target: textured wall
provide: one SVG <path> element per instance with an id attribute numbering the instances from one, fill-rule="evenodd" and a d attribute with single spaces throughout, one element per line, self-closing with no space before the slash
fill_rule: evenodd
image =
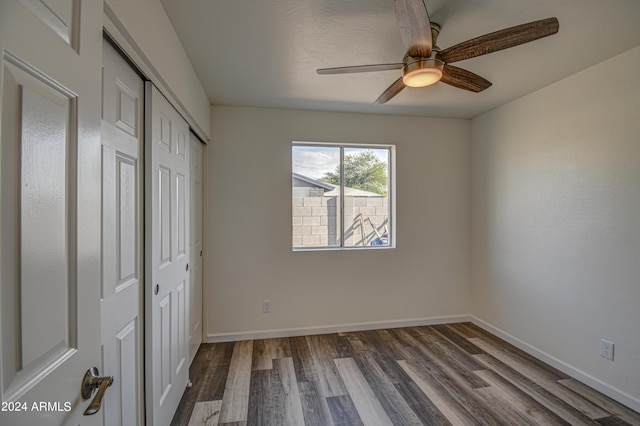
<path id="1" fill-rule="evenodd" d="M 640 51 L 639 47 L 474 119 L 472 125 L 472 314 L 560 361 L 628 395 L 640 408 L 640 77 Z M 612 363 L 599 355 L 600 338 L 605 338 L 615 343 L 615 359 Z"/>
<path id="2" fill-rule="evenodd" d="M 205 205 L 204 216 L 205 236 L 204 278 L 206 290 L 206 331 L 209 335 L 438 317 L 468 314 L 469 281 L 470 121 L 458 120 L 230 107 L 212 107 L 213 138 L 206 150 Z M 291 141 L 387 144 L 396 144 L 397 186 L 397 249 L 365 250 L 292 252 Z M 262 299 L 271 299 L 272 314 L 262 314 Z"/>

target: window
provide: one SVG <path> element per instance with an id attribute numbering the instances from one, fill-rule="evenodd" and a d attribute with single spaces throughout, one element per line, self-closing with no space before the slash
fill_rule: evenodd
<path id="1" fill-rule="evenodd" d="M 374 249 L 394 247 L 394 193 L 394 145 L 344 145 L 325 143 L 308 143 L 294 142 L 292 148 L 292 246 L 293 250 L 318 249 L 366 248 Z"/>

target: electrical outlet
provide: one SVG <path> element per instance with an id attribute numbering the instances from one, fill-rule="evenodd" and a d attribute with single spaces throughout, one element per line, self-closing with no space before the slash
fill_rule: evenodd
<path id="1" fill-rule="evenodd" d="M 614 343 L 611 342 L 601 338 L 600 351 L 601 356 L 612 361 L 613 361 L 614 355 Z"/>
<path id="2" fill-rule="evenodd" d="M 262 309 L 263 309 L 263 313 L 271 313 L 271 301 L 267 299 L 268 300 L 263 300 Z"/>

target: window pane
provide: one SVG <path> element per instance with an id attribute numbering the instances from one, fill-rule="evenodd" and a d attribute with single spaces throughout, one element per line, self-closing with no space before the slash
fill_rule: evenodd
<path id="1" fill-rule="evenodd" d="M 393 247 L 393 242 L 391 191 L 393 147 L 372 145 L 355 147 L 347 147 L 334 144 L 317 144 L 293 143 L 292 151 L 292 249 L 335 248 L 361 248 Z"/>
<path id="2" fill-rule="evenodd" d="M 292 151 L 292 248 L 333 247 L 341 247 L 340 204 L 339 196 L 340 188 L 340 148 L 328 146 L 293 146 Z"/>
<path id="3" fill-rule="evenodd" d="M 390 240 L 389 231 L 390 227 L 389 220 L 390 216 L 389 195 L 389 149 L 358 148 L 344 148 L 344 217 L 345 247 L 364 246 L 388 246 Z"/>

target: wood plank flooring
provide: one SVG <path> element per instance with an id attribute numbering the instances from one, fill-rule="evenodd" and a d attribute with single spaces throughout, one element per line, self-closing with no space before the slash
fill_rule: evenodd
<path id="1" fill-rule="evenodd" d="M 594 425 L 606 426 L 640 425 L 640 414 L 580 383 L 470 323 L 453 324 L 202 345 L 190 369 L 193 386 L 186 390 L 171 425 L 272 425 L 276 426 L 435 425 Z"/>

